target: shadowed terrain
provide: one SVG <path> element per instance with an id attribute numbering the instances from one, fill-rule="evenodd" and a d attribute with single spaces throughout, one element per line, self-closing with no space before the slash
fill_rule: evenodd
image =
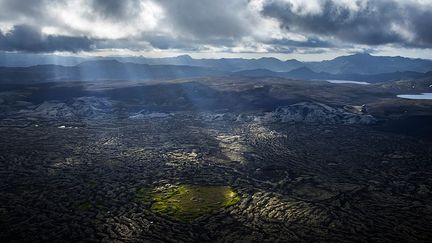
<path id="1" fill-rule="evenodd" d="M 401 83 L 367 85 L 335 84 L 319 81 L 299 81 L 274 78 L 219 77 L 161 81 L 137 82 L 131 81 L 59 82 L 2 86 L 1 96 L 0 189 L 0 240 L 5 241 L 126 241 L 130 242 L 213 241 L 233 242 L 237 240 L 262 242 L 299 241 L 418 242 L 431 240 L 432 214 L 431 204 L 432 146 L 429 122 L 432 116 L 432 101 L 405 100 L 395 97 L 400 91 L 413 92 Z"/>

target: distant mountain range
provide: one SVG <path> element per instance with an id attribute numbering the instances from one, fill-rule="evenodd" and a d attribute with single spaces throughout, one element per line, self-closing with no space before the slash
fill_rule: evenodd
<path id="1" fill-rule="evenodd" d="M 230 75 L 248 77 L 276 77 L 292 79 L 305 80 L 341 80 L 360 81 L 372 83 L 391 81 L 405 80 L 410 79 L 419 79 L 432 77 L 432 71 L 427 72 L 425 73 L 409 71 L 388 73 L 372 74 L 367 75 L 363 74 L 333 74 L 326 72 L 315 72 L 308 68 L 304 67 L 287 72 L 275 72 L 265 69 L 243 70 L 245 71 L 234 72 Z"/>
<path id="2" fill-rule="evenodd" d="M 131 63 L 125 63 L 114 60 L 98 60 L 96 61 L 89 61 L 73 66 L 47 65 L 39 65 L 27 67 L 0 67 L 0 81 L 14 83 L 42 82 L 70 80 L 81 81 L 106 80 L 163 80 L 183 78 L 225 76 L 258 77 L 276 77 L 301 80 L 347 80 L 371 82 L 380 82 L 401 80 L 429 78 L 432 77 L 432 71 L 424 73 L 411 71 L 385 73 L 377 74 L 334 74 L 327 72 L 316 72 L 307 67 L 302 67 L 286 72 L 277 72 L 266 69 L 255 69 L 232 72 L 230 71 L 225 71 L 212 67 L 191 66 L 183 65 L 155 65 Z"/>
<path id="3" fill-rule="evenodd" d="M 88 61 L 75 66 L 45 65 L 40 65 L 28 67 L 0 67 L 0 81 L 21 83 L 32 82 L 63 81 L 62 80 L 86 81 L 95 80 L 162 80 L 180 78 L 184 78 L 226 75 L 226 73 L 211 68 L 177 65 L 154 65 L 130 63 L 124 63 L 114 60 L 101 60 L 97 61 Z"/>
<path id="4" fill-rule="evenodd" d="M 194 59 L 187 55 L 165 58 L 123 57 L 118 57 L 114 59 L 104 58 L 93 58 L 89 59 L 78 57 L 67 57 L 48 55 L 41 55 L 33 54 L 37 57 L 34 62 L 48 63 L 52 62 L 65 64 L 63 65 L 46 64 L 40 65 L 33 65 L 26 67 L 0 67 L 0 81 L 17 82 L 72 80 L 155 80 L 216 76 L 273 77 L 303 80 L 347 80 L 371 82 L 380 82 L 411 79 L 421 79 L 432 77 L 432 60 L 414 59 L 400 57 L 392 57 L 374 56 L 367 54 L 356 54 L 348 56 L 342 56 L 329 61 L 313 62 L 302 62 L 295 60 L 282 61 L 275 58 L 245 59 L 239 58 L 225 59 Z M 0 64 L 21 65 L 32 63 L 32 59 L 25 59 L 26 54 L 1 53 L 8 57 L 0 58 Z"/>
<path id="5" fill-rule="evenodd" d="M 403 72 L 408 71 L 424 73 L 432 70 L 432 60 L 416 59 L 401 57 L 374 56 L 364 53 L 338 57 L 334 59 L 317 62 L 301 62 L 295 59 L 284 61 L 274 58 L 245 59 L 241 58 L 199 59 L 195 59 L 185 55 L 175 57 L 161 58 L 129 57 L 100 57 L 90 58 L 50 55 L 34 54 L 8 53 L 2 52 L 0 55 L 0 66 L 9 67 L 21 67 L 28 66 L 52 64 L 64 66 L 74 66 L 84 62 L 93 61 L 100 61 L 115 60 L 125 63 L 129 63 L 155 65 L 169 65 L 192 66 L 212 69 L 221 72 L 237 72 L 247 70 L 265 69 L 275 72 L 289 72 L 304 67 L 316 73 L 324 72 L 331 74 L 351 74 L 372 75 L 386 73 Z"/>
<path id="6" fill-rule="evenodd" d="M 432 61 L 423 59 L 414 59 L 402 57 L 373 56 L 369 54 L 355 54 L 348 56 L 341 56 L 328 61 L 314 62 L 308 62 L 305 66 L 316 72 L 326 72 L 334 74 L 374 74 L 398 72 L 410 71 L 419 72 L 425 72 L 432 71 Z"/>

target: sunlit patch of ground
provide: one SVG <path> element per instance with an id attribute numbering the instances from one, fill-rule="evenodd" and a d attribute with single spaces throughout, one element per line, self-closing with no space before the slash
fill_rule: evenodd
<path id="1" fill-rule="evenodd" d="M 54 163 L 53 163 L 52 167 L 55 168 L 62 168 L 74 166 L 82 164 L 82 163 L 78 158 L 74 157 L 69 157 L 64 159 L 59 159 Z"/>
<path id="2" fill-rule="evenodd" d="M 167 153 L 167 157 L 171 164 L 178 162 L 197 162 L 198 153 L 197 155 L 197 153 L 193 151 L 191 152 L 178 151 L 176 152 L 169 152 Z"/>
<path id="3" fill-rule="evenodd" d="M 100 141 L 103 145 L 108 146 L 115 146 L 120 144 L 120 141 L 118 137 L 109 137 L 111 138 L 106 138 Z"/>
<path id="4" fill-rule="evenodd" d="M 245 162 L 245 159 L 243 155 L 245 152 L 249 152 L 251 150 L 246 146 L 245 146 L 242 140 L 241 136 L 235 135 L 220 135 L 215 138 L 219 141 L 219 146 L 222 152 L 226 157 L 232 161 L 237 161 L 243 163 Z"/>
<path id="5" fill-rule="evenodd" d="M 158 188 L 152 190 L 147 188 L 139 190 L 137 194 L 137 199 L 143 202 L 151 202 L 151 210 L 156 213 L 173 217 L 185 221 L 189 221 L 212 212 L 212 211 L 233 205 L 239 202 L 240 198 L 236 192 L 231 187 L 225 186 L 209 186 L 187 185 L 179 185 L 177 186 L 166 186 Z"/>

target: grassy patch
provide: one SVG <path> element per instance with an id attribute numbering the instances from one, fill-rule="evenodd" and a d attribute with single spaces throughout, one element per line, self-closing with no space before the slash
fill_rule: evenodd
<path id="1" fill-rule="evenodd" d="M 208 186 L 186 185 L 178 185 L 180 186 L 175 186 L 159 188 L 153 190 L 147 189 L 142 189 L 137 192 L 137 199 L 146 202 L 152 202 L 151 210 L 158 214 L 171 216 L 180 220 L 189 221 L 218 209 L 236 204 L 241 199 L 229 186 Z"/>

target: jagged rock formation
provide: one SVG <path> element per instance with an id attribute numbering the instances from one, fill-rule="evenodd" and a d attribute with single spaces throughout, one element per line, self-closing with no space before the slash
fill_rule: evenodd
<path id="1" fill-rule="evenodd" d="M 316 102 L 302 102 L 290 106 L 277 108 L 275 111 L 263 117 L 262 121 L 281 122 L 285 123 L 288 122 L 302 122 L 307 123 L 330 124 L 371 124 L 376 122 L 376 120 L 373 116 L 361 113 L 362 112 L 351 112 L 346 109 L 337 108 L 331 107 L 325 104 Z"/>
<path id="2" fill-rule="evenodd" d="M 216 113 L 202 113 L 200 118 L 206 121 L 219 121 L 242 122 L 267 123 L 275 123 L 279 122 L 284 123 L 300 123 L 323 124 L 372 124 L 377 121 L 373 116 L 366 113 L 366 108 L 363 106 L 346 106 L 343 108 L 332 107 L 323 103 L 313 102 L 302 102 L 291 105 L 277 108 L 272 112 L 252 114 Z"/>
<path id="3" fill-rule="evenodd" d="M 106 98 L 90 97 L 78 97 L 69 102 L 62 102 L 53 100 L 51 101 L 46 101 L 38 105 L 31 105 L 26 108 L 19 111 L 17 115 L 24 117 L 49 118 L 54 119 L 62 119 L 91 118 L 95 118 L 103 115 L 110 114 L 113 110 L 113 102 Z"/>

